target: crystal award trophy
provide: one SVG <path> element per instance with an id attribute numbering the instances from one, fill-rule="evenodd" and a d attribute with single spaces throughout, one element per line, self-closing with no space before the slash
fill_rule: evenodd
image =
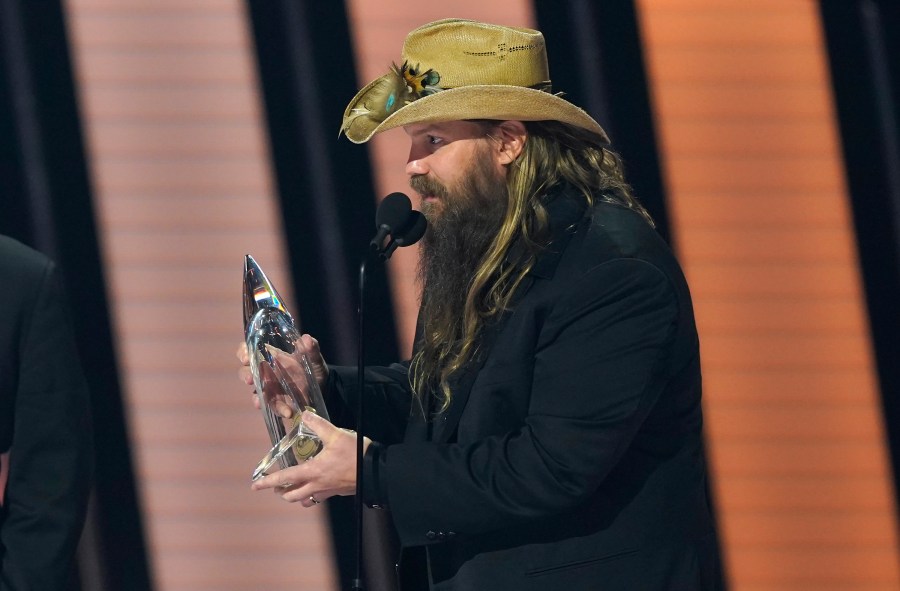
<path id="1" fill-rule="evenodd" d="M 276 461 L 283 468 L 295 465 L 316 455 L 323 448 L 320 439 L 304 425 L 301 417 L 304 410 L 310 410 L 328 420 L 328 416 L 321 392 L 308 360 L 307 352 L 300 338 L 301 333 L 280 296 L 254 259 L 246 254 L 244 268 L 243 295 L 243 311 L 246 343 L 254 382 L 264 420 L 273 446 L 257 466 L 252 475 L 252 481 L 266 475 Z"/>

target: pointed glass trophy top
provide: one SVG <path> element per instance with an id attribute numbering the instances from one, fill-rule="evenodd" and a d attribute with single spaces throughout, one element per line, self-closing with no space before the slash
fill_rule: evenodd
<path id="1" fill-rule="evenodd" d="M 284 300 L 251 255 L 247 254 L 244 261 L 243 304 L 243 315 L 245 330 L 257 311 L 266 308 L 271 308 L 279 310 L 291 317 L 284 304 Z"/>

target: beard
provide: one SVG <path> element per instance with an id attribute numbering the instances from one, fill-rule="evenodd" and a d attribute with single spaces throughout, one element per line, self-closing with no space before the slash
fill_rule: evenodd
<path id="1" fill-rule="evenodd" d="M 464 305 L 473 280 L 503 223 L 508 205 L 508 191 L 505 179 L 497 174 L 487 158 L 476 151 L 469 165 L 469 171 L 456 186 L 447 187 L 424 175 L 413 177 L 409 185 L 419 193 L 438 197 L 438 201 L 423 204 L 422 210 L 430 223 L 420 250 L 419 279 L 422 285 L 422 316 L 426 333 L 434 334 L 435 329 L 446 335 L 452 335 L 451 350 L 456 350 L 461 336 Z"/>

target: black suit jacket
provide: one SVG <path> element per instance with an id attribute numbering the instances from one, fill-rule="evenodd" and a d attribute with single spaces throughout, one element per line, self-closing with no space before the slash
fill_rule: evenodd
<path id="1" fill-rule="evenodd" d="M 8 478 L 0 520 L 0 591 L 50 591 L 64 588 L 83 523 L 93 467 L 93 454 L 88 396 L 54 265 L 46 257 L 4 236 L 0 236 L 0 362 L 0 452 L 9 452 Z"/>
<path id="2" fill-rule="evenodd" d="M 717 588 L 718 552 L 707 495 L 706 468 L 702 449 L 699 347 L 688 286 L 669 248 L 636 212 L 603 201 L 586 213 L 574 196 L 565 193 L 550 204 L 555 240 L 540 258 L 510 312 L 486 330 L 481 355 L 453 380 L 451 408 L 430 422 L 411 412 L 406 365 L 371 369 L 367 374 L 368 433 L 381 444 L 371 446 L 365 459 L 366 502 L 389 508 L 403 547 L 426 546 L 432 589 L 566 589 L 653 590 Z M 355 373 L 339 369 L 332 373 L 330 389 L 344 395 L 333 400 L 335 418 L 347 414 L 341 400 L 354 400 Z"/>

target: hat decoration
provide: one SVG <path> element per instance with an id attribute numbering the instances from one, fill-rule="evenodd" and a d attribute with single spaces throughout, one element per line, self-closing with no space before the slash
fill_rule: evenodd
<path id="1" fill-rule="evenodd" d="M 357 117 L 366 117 L 376 123 L 380 123 L 395 111 L 417 99 L 433 94 L 443 90 L 438 84 L 441 76 L 431 68 L 421 72 L 419 65 L 411 66 L 408 61 L 404 61 L 401 67 L 392 63 L 390 73 L 376 81 L 365 99 L 351 109 L 342 123 L 339 134 L 345 132 L 352 124 Z"/>

